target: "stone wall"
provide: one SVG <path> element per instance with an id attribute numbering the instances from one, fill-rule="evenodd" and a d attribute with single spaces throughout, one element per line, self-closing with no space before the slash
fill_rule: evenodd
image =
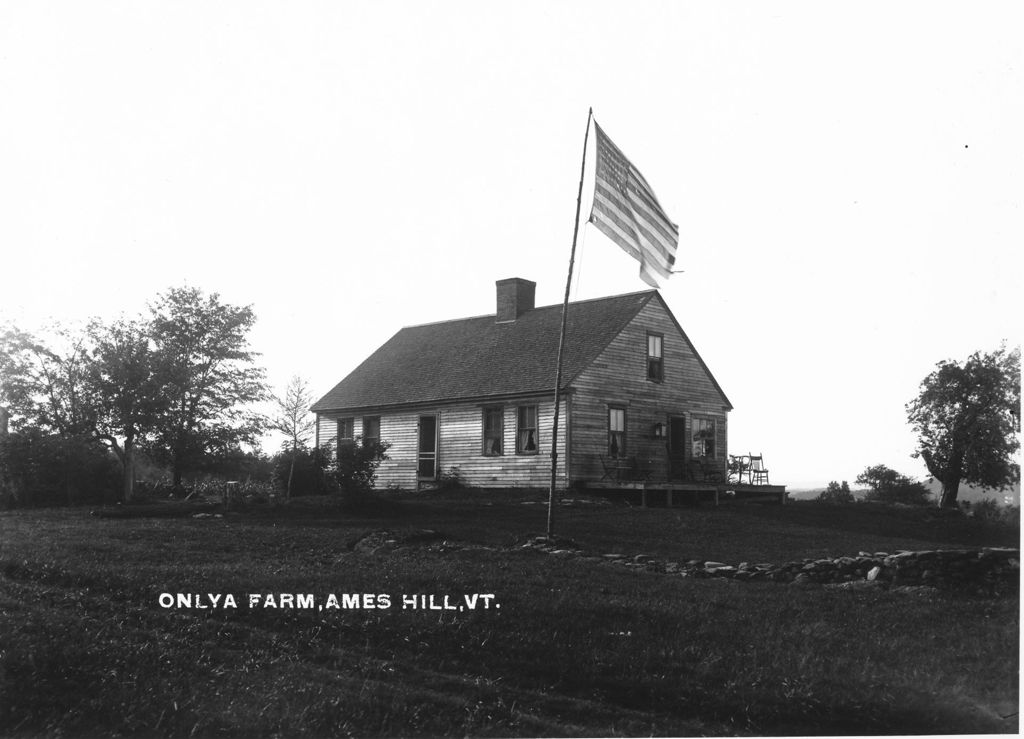
<path id="1" fill-rule="evenodd" d="M 856 557 L 811 559 L 789 562 L 780 566 L 743 563 L 734 568 L 709 567 L 707 562 L 698 570 L 712 576 L 729 576 L 739 579 L 766 579 L 785 582 L 810 582 L 824 584 L 860 581 L 877 582 L 892 586 L 923 585 L 944 588 L 1004 591 L 1019 584 L 1019 549 L 984 548 L 979 549 L 907 551 L 866 553 L 861 551 Z"/>
<path id="2" fill-rule="evenodd" d="M 924 586 L 989 594 L 1015 593 L 1019 588 L 1020 569 L 1018 549 L 994 548 L 883 552 L 860 552 L 855 556 L 797 560 L 782 564 L 741 562 L 737 565 L 695 559 L 684 562 L 663 561 L 647 555 L 593 554 L 580 551 L 569 541 L 549 541 L 543 537 L 536 537 L 525 545 L 555 554 L 567 554 L 605 560 L 622 565 L 689 577 L 720 577 L 743 581 L 764 581 L 803 584 L 838 585 L 863 583 L 883 587 Z"/>

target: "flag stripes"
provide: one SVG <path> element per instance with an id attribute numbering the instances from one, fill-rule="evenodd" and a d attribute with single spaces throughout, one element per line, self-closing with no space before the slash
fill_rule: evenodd
<path id="1" fill-rule="evenodd" d="M 678 242 L 678 228 L 665 214 L 652 190 L 642 175 L 608 137 L 595 121 L 596 157 L 595 192 L 590 221 L 600 230 L 640 263 L 640 278 L 653 287 L 658 287 L 658 278 L 668 278 L 671 274 Z"/>

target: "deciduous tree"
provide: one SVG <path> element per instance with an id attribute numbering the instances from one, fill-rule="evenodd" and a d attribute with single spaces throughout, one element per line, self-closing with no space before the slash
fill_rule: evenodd
<path id="1" fill-rule="evenodd" d="M 857 483 L 868 485 L 870 489 L 864 498 L 869 501 L 923 505 L 929 503 L 930 493 L 922 483 L 883 465 L 868 466 L 856 479 Z"/>
<path id="2" fill-rule="evenodd" d="M 918 448 L 915 455 L 923 459 L 929 473 L 942 484 L 940 506 L 956 507 L 960 483 L 965 482 L 989 489 L 1005 489 L 1020 480 L 1020 468 L 1015 458 L 1019 446 L 1021 390 L 1019 348 L 1009 350 L 1004 346 L 991 353 L 974 353 L 965 362 L 943 361 L 921 383 L 919 396 L 906 405 L 909 422 L 918 436 Z"/>
<path id="3" fill-rule="evenodd" d="M 160 417 L 148 448 L 155 459 L 170 466 L 175 486 L 180 484 L 184 472 L 198 467 L 207 456 L 224 452 L 241 444 L 255 444 L 264 427 L 264 418 L 252 409 L 253 404 L 268 399 L 263 369 L 255 365 L 256 354 L 249 349 L 248 334 L 256 320 L 251 307 L 230 305 L 221 301 L 218 294 L 204 295 L 200 289 L 185 287 L 168 290 L 150 306 L 152 336 L 168 370 L 168 408 Z"/>
<path id="4" fill-rule="evenodd" d="M 90 349 L 86 379 L 87 405 L 93 412 L 93 435 L 110 446 L 121 461 L 123 473 L 123 495 L 125 502 L 131 501 L 134 491 L 135 453 L 138 442 L 155 428 L 168 411 L 169 401 L 167 390 L 168 367 L 152 342 L 147 324 L 140 320 L 122 320 L 107 324 L 95 322 L 89 327 Z"/>
<path id="5" fill-rule="evenodd" d="M 37 461 L 48 457 L 47 486 L 62 478 L 65 502 L 72 503 L 78 498 L 75 491 L 81 488 L 80 472 L 76 463 L 90 454 L 89 446 L 97 443 L 92 434 L 95 423 L 94 411 L 86 399 L 86 380 L 89 361 L 86 333 L 53 326 L 46 330 L 47 340 L 12 326 L 6 326 L 0 333 L 0 405 L 10 409 L 15 430 L 27 433 L 19 439 L 37 441 L 30 456 Z M 8 455 L 17 455 L 32 444 L 17 445 L 13 440 Z M 57 502 L 52 490 L 44 496 L 34 495 L 38 499 Z M 6 462 L 16 466 L 17 460 L 12 458 Z M 33 485 L 22 485 L 27 491 Z"/>
<path id="6" fill-rule="evenodd" d="M 849 487 L 848 482 L 844 480 L 841 484 L 835 481 L 830 481 L 826 489 L 819 494 L 817 498 L 818 501 L 827 503 L 844 504 L 852 503 L 856 500 Z"/>
<path id="7" fill-rule="evenodd" d="M 289 469 L 286 488 L 286 496 L 291 498 L 296 459 L 300 449 L 305 449 L 309 438 L 315 427 L 315 418 L 311 415 L 309 410 L 314 400 L 305 381 L 296 375 L 291 380 L 283 396 L 275 398 L 277 408 L 275 416 L 271 420 L 270 428 L 286 436 L 291 451 Z"/>
<path id="8" fill-rule="evenodd" d="M 84 385 L 89 361 L 86 333 L 53 326 L 46 331 L 49 338 L 45 340 L 10 325 L 0 332 L 0 402 L 11 410 L 15 428 L 27 425 L 49 429 L 66 438 L 90 432 L 93 426 L 92 411 L 84 397 Z"/>

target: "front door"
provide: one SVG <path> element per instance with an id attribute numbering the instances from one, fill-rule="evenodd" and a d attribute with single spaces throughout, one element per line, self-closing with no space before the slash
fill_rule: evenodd
<path id="1" fill-rule="evenodd" d="M 680 416 L 674 416 L 669 418 L 669 439 L 668 443 L 669 465 L 669 479 L 681 479 L 684 475 L 686 456 L 687 442 L 685 424 L 685 418 Z"/>
<path id="2" fill-rule="evenodd" d="M 436 479 L 437 473 L 437 417 L 433 415 L 419 416 L 418 449 L 418 459 L 417 474 L 419 479 Z"/>

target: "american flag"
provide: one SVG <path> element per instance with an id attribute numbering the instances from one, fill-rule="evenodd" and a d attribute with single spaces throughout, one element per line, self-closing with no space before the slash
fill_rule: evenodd
<path id="1" fill-rule="evenodd" d="M 595 192 L 590 221 L 624 250 L 640 262 L 640 278 L 653 287 L 658 288 L 657 277 L 668 278 L 671 274 L 678 242 L 678 227 L 666 215 L 645 179 L 595 121 L 596 149 L 596 167 Z"/>

